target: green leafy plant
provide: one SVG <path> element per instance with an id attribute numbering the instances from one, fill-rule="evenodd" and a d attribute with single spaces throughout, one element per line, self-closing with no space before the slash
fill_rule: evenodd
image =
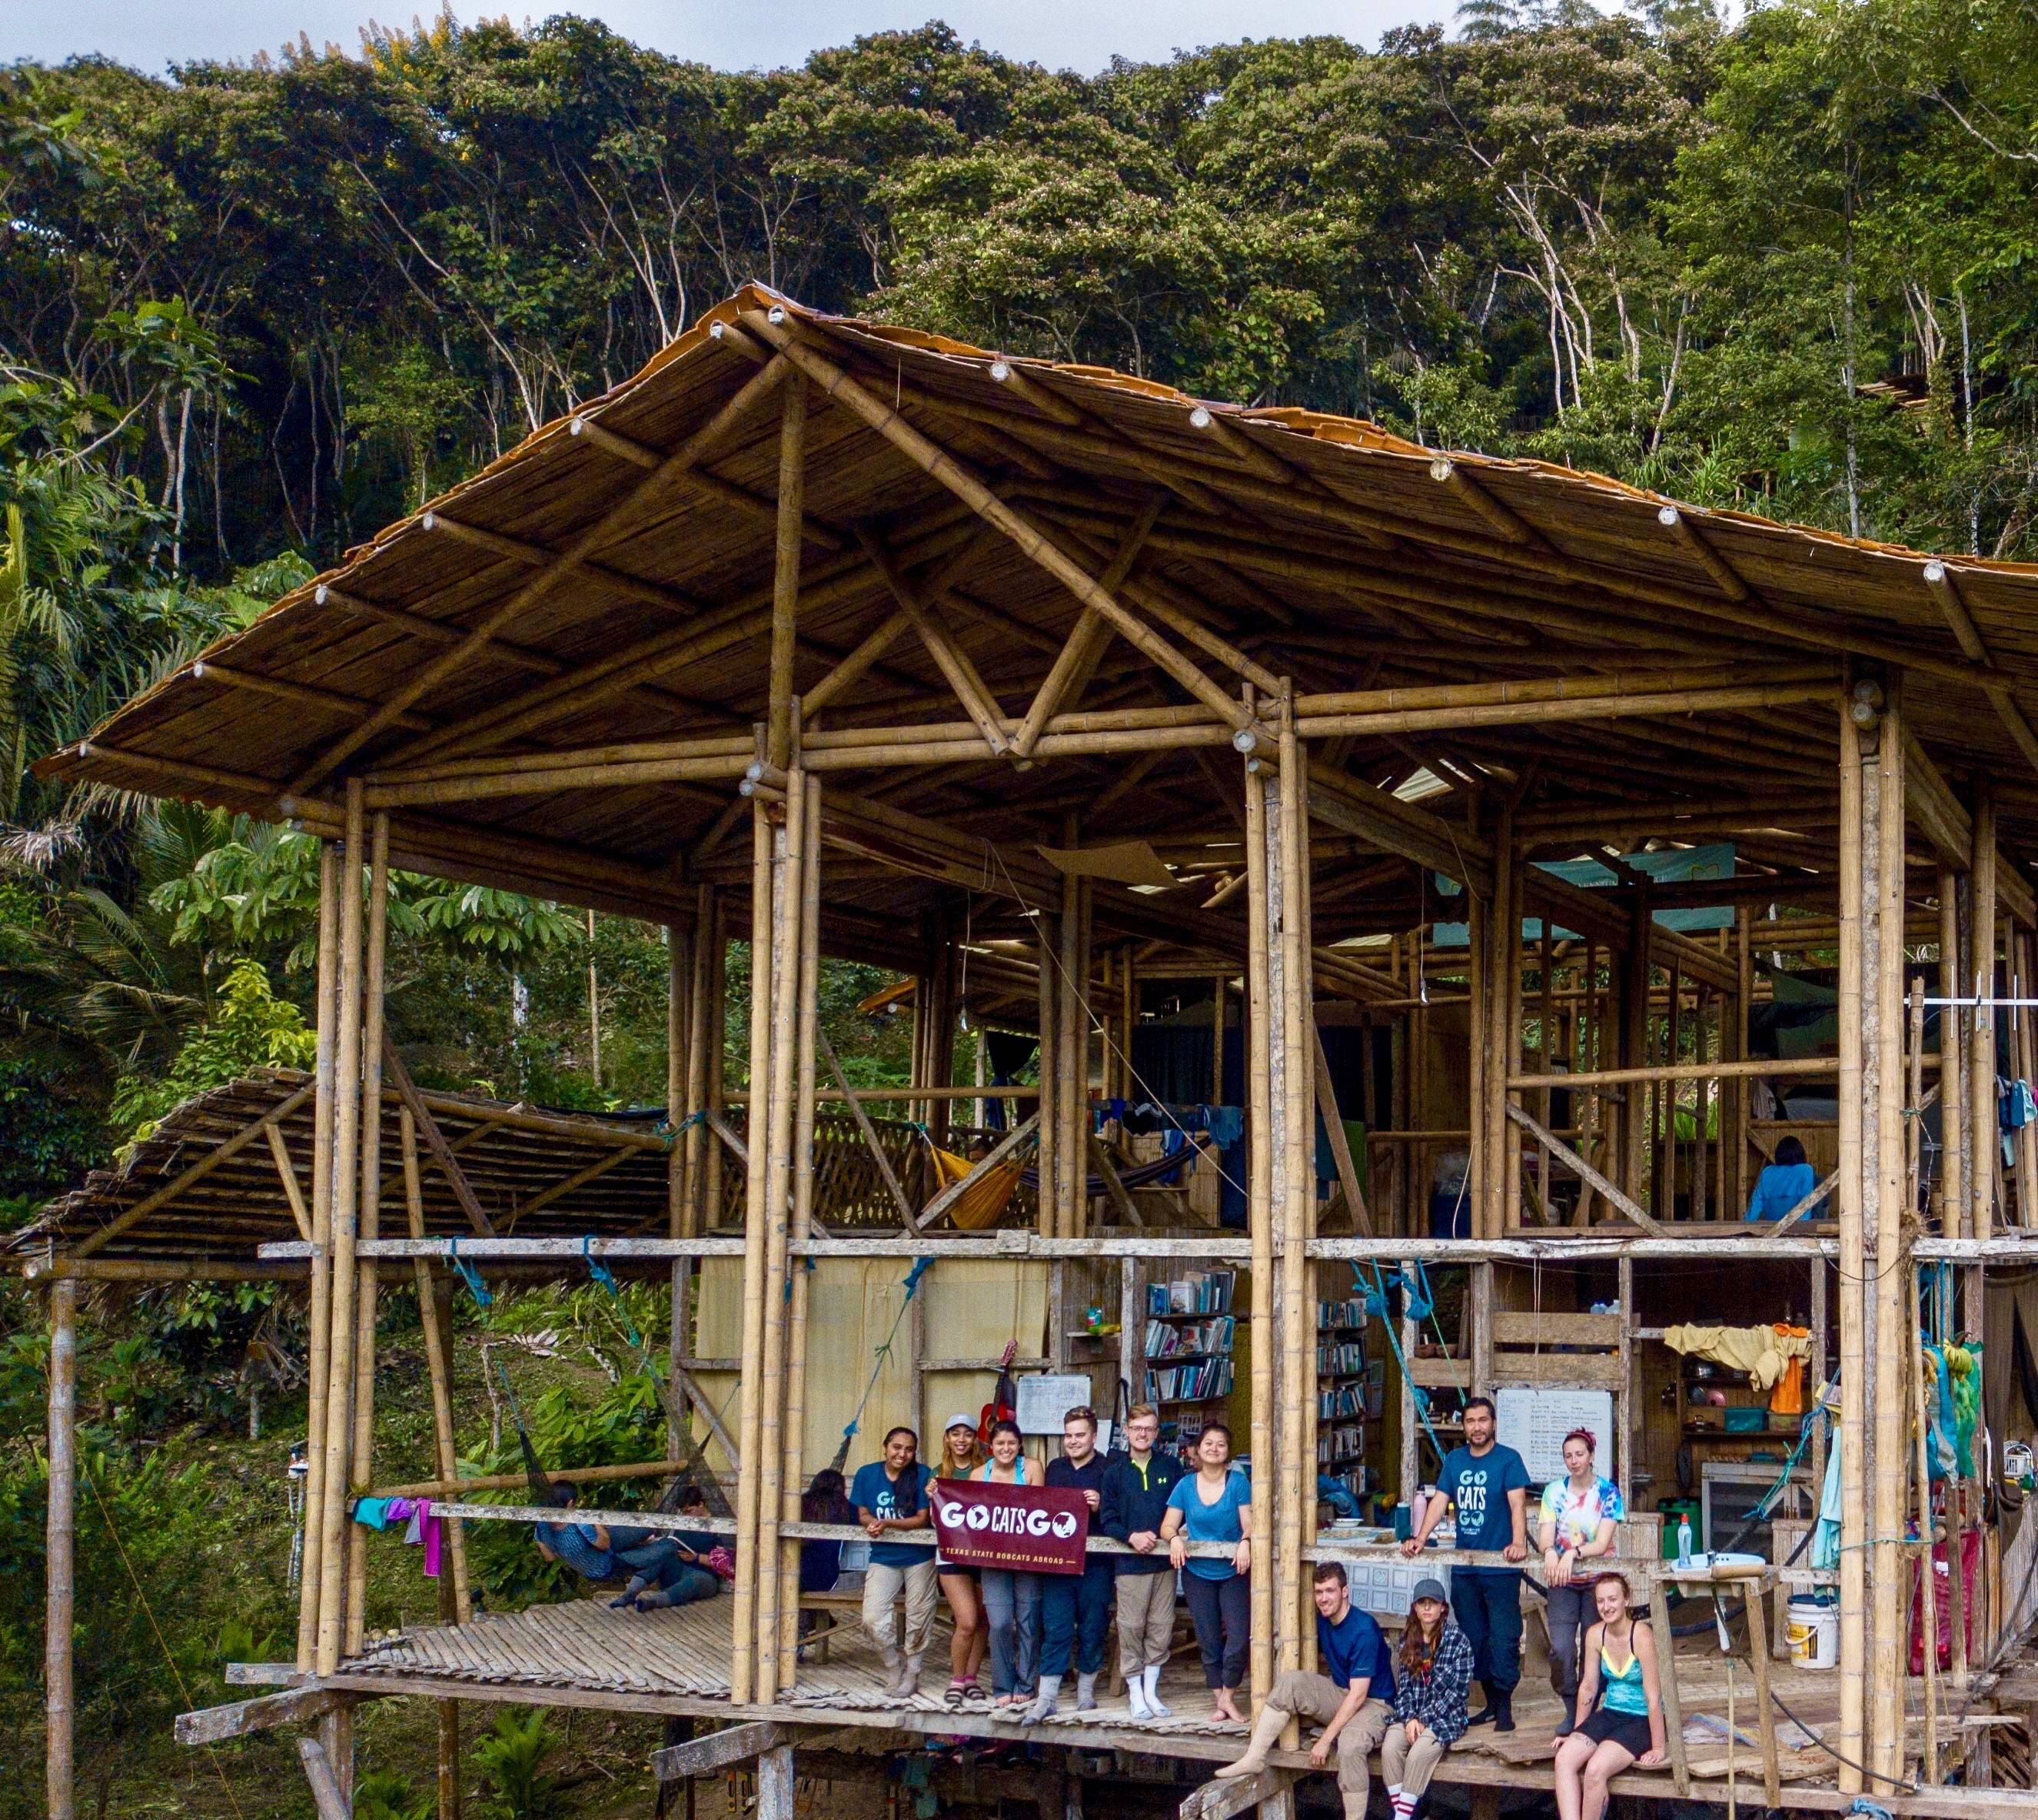
<path id="1" fill-rule="evenodd" d="M 544 1708 L 517 1709 L 506 1708 L 498 1712 L 488 1732 L 477 1739 L 470 1755 L 475 1767 L 491 1784 L 494 1805 L 504 1820 L 550 1820 L 559 1810 L 559 1789 L 554 1779 L 543 1773 L 542 1765 L 551 1742 Z"/>

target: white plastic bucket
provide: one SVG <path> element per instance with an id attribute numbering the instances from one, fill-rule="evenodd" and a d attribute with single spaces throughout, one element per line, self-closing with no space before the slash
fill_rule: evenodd
<path id="1" fill-rule="evenodd" d="M 1796 1666 L 1807 1669 L 1830 1670 L 1838 1666 L 1838 1604 L 1811 1597 L 1795 1597 L 1788 1601 L 1787 1630 L 1792 1661 Z"/>

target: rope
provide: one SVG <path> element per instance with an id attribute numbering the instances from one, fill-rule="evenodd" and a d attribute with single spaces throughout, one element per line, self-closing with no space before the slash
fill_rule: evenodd
<path id="1" fill-rule="evenodd" d="M 1378 1303 L 1389 1344 L 1406 1383 L 1409 1384 L 1414 1407 L 1439 1461 L 1447 1453 L 1429 1419 L 1430 1399 L 1425 1388 L 1412 1383 L 1412 1374 L 1396 1333 L 1395 1321 L 1387 1312 L 1388 1276 L 1377 1260 L 1373 1265 L 1375 1278 L 1374 1287 L 1366 1291 L 1364 1299 L 1369 1314 Z M 1352 1266 L 1355 1281 L 1362 1289 L 1366 1287 L 1362 1265 L 1354 1259 Z M 1398 1283 L 1404 1280 L 1396 1272 L 1393 1280 Z M 1419 1272 L 1421 1267 L 1419 1261 L 1415 1267 Z"/>
<path id="2" fill-rule="evenodd" d="M 863 1392 L 850 1420 L 843 1431 L 840 1444 L 832 1462 L 833 1470 L 842 1471 L 853 1441 L 860 1428 L 861 1420 L 892 1349 L 893 1342 L 923 1276 L 936 1261 L 931 1255 L 917 1260 L 902 1281 L 905 1292 L 899 1310 L 885 1340 L 875 1348 L 873 1368 Z"/>
<path id="3" fill-rule="evenodd" d="M 472 1265 L 460 1258 L 457 1253 L 457 1238 L 448 1238 L 445 1242 L 446 1262 L 459 1274 L 478 1307 L 486 1309 L 491 1306 L 493 1298 L 478 1269 Z"/>
<path id="4" fill-rule="evenodd" d="M 593 1254 L 591 1235 L 582 1236 L 582 1256 L 593 1282 L 605 1289 L 612 1299 L 629 1344 L 639 1356 L 640 1367 L 656 1382 L 657 1374 L 646 1346 L 634 1322 L 612 1272 Z"/>
<path id="5" fill-rule="evenodd" d="M 165 1663 L 173 1677 L 187 1711 L 195 1710 L 197 1704 L 166 1641 L 112 1513 L 90 1473 L 80 1465 L 79 1474 L 93 1495 L 142 1607 Z M 208 1755 L 237 1820 L 244 1820 L 243 1811 L 220 1762 L 217 1745 L 207 1746 Z"/>

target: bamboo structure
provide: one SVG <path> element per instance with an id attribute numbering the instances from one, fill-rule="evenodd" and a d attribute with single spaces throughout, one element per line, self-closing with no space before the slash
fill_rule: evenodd
<path id="1" fill-rule="evenodd" d="M 1964 1274 L 1933 1322 L 1979 1333 L 1992 1283 L 2038 1263 L 2038 1127 L 2017 1139 L 2007 1180 L 1998 1162 L 1995 1075 L 2038 1072 L 2038 748 L 2021 635 L 2038 576 L 2010 565 L 1922 558 L 1761 520 L 1667 506 L 1619 483 L 1470 456 L 1301 411 L 1252 411 L 804 310 L 757 286 L 708 313 L 642 373 L 350 555 L 343 565 L 44 763 L 44 773 L 290 820 L 320 843 L 317 1066 L 212 1090 L 11 1241 L 63 1332 L 81 1283 L 276 1280 L 309 1313 L 301 1604 L 287 1697 L 226 1727 L 313 1722 L 339 1799 L 354 1774 L 350 1707 L 395 1690 L 438 1700 L 441 1820 L 460 1807 L 456 1698 L 563 1702 L 722 1720 L 789 1809 L 795 1748 L 835 1723 L 979 1734 L 976 1715 L 874 1700 L 862 1671 L 802 1649 L 801 1488 L 827 1455 L 844 1380 L 917 1426 L 993 1363 L 917 1294 L 903 1314 L 903 1352 L 848 1364 L 822 1270 L 931 1260 L 933 1283 L 988 1306 L 990 1281 L 1027 1285 L 1019 1370 L 1084 1374 L 1100 1409 L 1148 1365 L 1142 1287 L 1221 1267 L 1237 1274 L 1241 1378 L 1229 1397 L 1163 1398 L 1184 1433 L 1224 1412 L 1248 1431 L 1252 1553 L 1248 1670 L 1256 1702 L 1282 1671 L 1316 1666 L 1310 1567 L 1389 1560 L 1387 1545 L 1319 1530 L 1316 1469 L 1358 1431 L 1377 1519 L 1446 1447 L 1469 1392 L 1610 1392 L 1623 1492 L 1668 1490 L 1680 1451 L 1727 1447 L 1658 1348 L 1664 1321 L 1794 1317 L 1809 1275 L 1814 1377 L 1837 1328 L 1843 1536 L 1836 1569 L 1781 1564 L 1749 1591 L 1838 1589 L 1841 1669 L 1816 1763 L 1783 1749 L 1767 1712 L 1799 1670 L 1769 1661 L 1752 1617 L 1764 1799 L 1843 1812 L 1856 1795 L 1930 1813 L 1906 1789 L 1915 1512 L 1928 1540 L 1933 1504 L 1920 1419 L 1915 1263 L 1945 1260 Z M 431 1400 L 433 1479 L 377 1492 L 449 1500 L 519 1483 L 459 1479 L 449 1260 L 557 1276 L 595 1261 L 671 1287 L 662 1456 L 574 1475 L 589 1486 L 703 1470 L 733 1480 L 735 1580 L 704 1612 L 591 1641 L 593 1600 L 472 1624 L 465 1545 L 483 1521 L 533 1522 L 536 1507 L 459 1503 L 441 1615 L 453 1646 L 369 1640 L 366 1531 L 348 1521 L 377 1469 L 376 1314 L 386 1262 L 418 1296 Z M 471 878 L 665 931 L 665 1119 L 580 1117 L 438 1091 L 414 1081 L 383 1027 L 389 868 Z M 1390 1419 L 1320 1399 L 1339 1375 L 1313 1362 L 1342 1272 L 1415 1262 L 1462 1270 L 1381 1386 Z M 873 1010 L 913 1005 L 911 1063 L 902 1083 L 864 1090 L 821 1029 L 823 968 L 850 961 L 896 976 Z M 1635 1566 L 1658 1628 L 1672 1772 L 1622 1780 L 1638 1799 L 1714 1798 L 1711 1757 L 1679 1716 L 1710 1709 L 1694 1655 L 1672 1647 L 1665 1569 Z M 51 1802 L 69 1820 L 58 1451 L 76 1391 L 52 1359 Z M 1941 1519 L 1953 1564 L 1955 1689 L 1988 1689 L 1968 1649 L 1963 1535 L 1997 1511 L 1987 1485 L 1948 1481 Z M 1081 1719 L 1048 1746 L 1049 1781 L 1072 1788 L 1055 1746 L 1205 1757 L 1215 1732 Z M 1955 1725 L 1926 1670 L 1926 1792 L 1987 1773 L 1984 1726 Z M 1157 1131 L 1243 1123 L 1243 1177 L 1211 1197 L 1217 1158 L 1169 1177 Z M 1805 1144 L 1820 1187 L 1767 1229 L 1740 1219 L 1786 1136 Z M 1006 1135 L 963 1183 L 943 1186 L 926 1139 L 1003 1113 Z M 1439 1773 L 1478 1802 L 1540 1771 L 1470 1740 Z M 1794 1052 L 1781 1026 L 1837 965 L 1839 1041 Z M 998 1084 L 986 1033 L 1037 1037 L 1037 1079 Z M 727 1030 L 729 935 L 747 934 L 748 1033 Z M 1228 997 L 1237 983 L 1242 1109 L 1225 1106 Z M 1907 948 L 1940 999 L 1902 1004 Z M 1286 1812 L 1295 1758 L 1249 1804 Z M 975 1039 L 974 1079 L 959 1083 L 959 1028 Z"/>
<path id="2" fill-rule="evenodd" d="M 50 1299 L 50 1349 L 47 1424 L 49 1469 L 46 1530 L 45 1693 L 47 1802 L 51 1820 L 72 1820 L 74 1814 L 74 1739 L 75 1705 L 73 1640 L 75 1608 L 75 1551 L 77 1354 L 76 1351 L 77 1284 L 61 1280 L 52 1286 Z"/>

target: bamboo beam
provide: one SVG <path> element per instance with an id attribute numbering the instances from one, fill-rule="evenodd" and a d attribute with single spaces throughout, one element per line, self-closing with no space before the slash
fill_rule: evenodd
<path id="1" fill-rule="evenodd" d="M 1510 1076 L 1506 1085 L 1512 1090 L 1553 1087 L 1589 1088 L 1635 1083 L 1763 1078 L 1788 1079 L 1831 1077 L 1839 1070 L 1837 1057 L 1756 1058 L 1737 1062 L 1718 1060 L 1654 1064 L 1646 1067 L 1519 1074 Z"/>
<path id="2" fill-rule="evenodd" d="M 1275 1531 L 1278 1504 L 1275 1454 L 1279 1444 L 1277 1351 L 1281 1336 L 1276 1278 L 1275 1156 L 1278 1147 L 1270 1060 L 1278 1014 L 1273 999 L 1272 838 L 1268 825 L 1269 794 L 1278 803 L 1278 787 L 1249 765 L 1243 779 L 1248 871 L 1247 1070 L 1248 1132 L 1248 1207 L 1251 1256 L 1249 1325 L 1252 1529 L 1256 1552 L 1278 1549 Z M 1255 1702 L 1263 1700 L 1274 1680 L 1279 1615 L 1271 1558 L 1252 1578 L 1249 1666 Z"/>
<path id="3" fill-rule="evenodd" d="M 774 366 L 754 376 L 706 425 L 655 470 L 626 491 L 619 502 L 577 536 L 544 567 L 483 615 L 456 643 L 419 667 L 385 703 L 299 773 L 290 789 L 299 794 L 332 772 L 351 755 L 393 724 L 396 717 L 445 678 L 456 673 L 488 646 L 496 631 L 525 616 L 558 586 L 578 572 L 596 551 L 611 541 L 665 488 L 669 476 L 691 468 L 707 455 L 785 375 L 785 368 Z M 449 729 L 426 737 L 434 746 L 454 736 Z M 413 747 L 401 756 L 414 758 L 422 748 Z"/>
<path id="4" fill-rule="evenodd" d="M 312 1218 L 313 1226 L 307 1339 L 307 1473 L 301 1527 L 297 1666 L 308 1673 L 315 1666 L 322 1557 L 325 1413 L 329 1374 L 332 1183 L 338 1026 L 339 882 L 339 856 L 333 842 L 320 842 L 318 928 L 314 1010 L 316 1031 Z"/>
<path id="5" fill-rule="evenodd" d="M 273 1122 L 266 1128 L 266 1136 L 292 1216 L 301 1237 L 309 1243 L 313 1238 L 312 1221 L 286 1143 Z"/>
<path id="6" fill-rule="evenodd" d="M 1067 556 L 1032 522 L 1001 499 L 956 457 L 941 449 L 805 341 L 790 321 L 772 321 L 764 312 L 748 311 L 742 317 L 746 327 L 770 343 L 832 400 L 842 404 L 1015 543 L 1023 553 L 1108 621 L 1119 635 L 1240 732 L 1263 740 L 1265 732 L 1198 668 L 1149 628 Z"/>
<path id="7" fill-rule="evenodd" d="M 856 533 L 858 543 L 885 578 L 906 619 L 937 665 L 994 756 L 1002 756 L 1008 747 L 997 703 L 975 666 L 925 601 L 921 600 L 882 541 L 866 527 L 858 525 Z"/>
<path id="8" fill-rule="evenodd" d="M 435 1460 L 441 1481 L 457 1481 L 456 1439 L 452 1401 L 453 1339 L 435 1289 L 433 1270 L 426 1260 L 419 1257 L 412 1262 L 432 1399 Z M 400 1142 L 408 1230 L 414 1240 L 426 1238 L 422 1189 L 415 1120 L 407 1108 L 400 1113 Z M 455 1622 L 464 1624 L 472 1621 L 471 1595 L 463 1527 L 458 1519 L 448 1519 L 445 1536 L 455 1599 Z"/>
<path id="9" fill-rule="evenodd" d="M 409 1112 L 441 1172 L 477 1234 L 492 1237 L 495 1230 L 438 1123 L 427 1098 L 417 1088 L 391 1040 L 384 1032 L 382 1048 L 383 1070 L 396 1090 L 400 1105 Z M 506 1117 L 496 1122 L 508 1124 Z"/>
<path id="10" fill-rule="evenodd" d="M 1997 994 L 1998 906 L 1997 875 L 1998 863 L 1994 802 L 1987 783 L 1976 783 L 1972 813 L 1974 844 L 1969 872 L 1972 890 L 1972 995 L 1983 1002 L 1975 1006 L 1968 1046 L 1971 1075 L 1967 1105 L 1971 1127 L 1969 1189 L 1972 1235 L 1983 1239 L 1991 1236 L 1999 1196 L 2000 1168 L 1995 1083 L 1998 1063 L 1994 1008 L 1987 1002 Z"/>
<path id="11" fill-rule="evenodd" d="M 1369 1208 L 1360 1185 L 1335 1090 L 1320 1032 L 1313 1018 L 1311 1026 L 1313 1050 L 1313 1090 L 1316 1110 L 1323 1119 L 1345 1201 L 1357 1232 L 1370 1238 L 1374 1232 Z"/>
<path id="12" fill-rule="evenodd" d="M 1839 1045 L 1841 1068 L 1838 1098 L 1840 1246 L 1839 1272 L 1843 1503 L 1840 1600 L 1839 1787 L 1856 1794 L 1863 1789 L 1869 1646 L 1867 1567 L 1870 1429 L 1867 1416 L 1870 1390 L 1862 1286 L 1869 1268 L 1863 1205 L 1865 1191 L 1862 1077 L 1865 1060 L 1862 921 L 1869 855 L 1880 850 L 1869 836 L 1861 731 L 1844 696 L 1839 704 L 1841 825 Z"/>
<path id="13" fill-rule="evenodd" d="M 1506 1105 L 1506 1116 L 1529 1133 L 1547 1151 L 1559 1158 L 1621 1212 L 1655 1238 L 1672 1237 L 1662 1223 L 1523 1109 L 1510 1103 Z"/>

